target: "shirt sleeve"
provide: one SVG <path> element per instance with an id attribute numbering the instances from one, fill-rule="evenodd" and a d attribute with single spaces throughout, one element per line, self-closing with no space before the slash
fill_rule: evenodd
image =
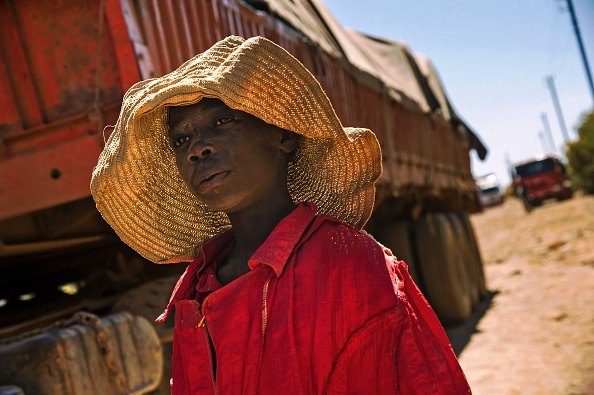
<path id="1" fill-rule="evenodd" d="M 402 283 L 402 287 L 406 312 L 401 324 L 400 339 L 398 345 L 398 350 L 395 360 L 400 388 L 403 394 L 470 394 L 471 392 L 464 374 L 453 351 L 444 329 L 430 306 L 410 276 L 405 264 L 401 262 L 395 262 L 395 271 L 398 278 Z"/>
<path id="2" fill-rule="evenodd" d="M 373 317 L 352 334 L 338 356 L 326 385 L 327 394 L 436 394 L 448 395 L 471 394 L 470 389 L 451 347 L 444 330 L 430 307 L 410 277 L 405 264 L 401 262 L 393 262 L 394 273 L 397 277 L 400 302 L 395 307 Z"/>

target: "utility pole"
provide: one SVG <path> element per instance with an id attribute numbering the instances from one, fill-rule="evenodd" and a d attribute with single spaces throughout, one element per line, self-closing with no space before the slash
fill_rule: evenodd
<path id="1" fill-rule="evenodd" d="M 515 172 L 515 168 L 511 160 L 508 152 L 505 152 L 504 157 L 505 163 L 507 167 L 511 181 L 512 182 L 510 183 L 513 187 L 514 183 L 514 179 L 516 175 Z"/>
<path id="2" fill-rule="evenodd" d="M 541 130 L 539 133 L 539 137 L 543 151 L 543 153 L 547 153 L 548 150 L 544 134 Z"/>
<path id="3" fill-rule="evenodd" d="M 508 152 L 505 152 L 504 154 L 504 158 L 506 166 L 508 170 L 508 171 L 512 172 L 514 167 L 513 166 L 511 159 Z"/>
<path id="4" fill-rule="evenodd" d="M 560 128 L 562 132 L 565 144 L 569 142 L 569 138 L 564 118 L 563 114 L 558 97 L 553 77 L 550 74 L 546 79 L 551 95 L 555 109 Z"/>
<path id="5" fill-rule="evenodd" d="M 545 133 L 548 137 L 551 148 L 552 148 L 551 153 L 556 153 L 555 143 L 554 142 L 552 134 L 550 128 L 547 116 L 545 112 L 541 113 L 541 119 L 543 123 Z"/>
<path id="6" fill-rule="evenodd" d="M 571 18 L 581 55 L 584 66 L 590 89 L 592 97 L 594 103 L 594 84 L 591 72 L 589 66 L 584 46 L 582 40 L 580 31 L 574 9 L 572 0 L 566 0 L 568 8 Z"/>

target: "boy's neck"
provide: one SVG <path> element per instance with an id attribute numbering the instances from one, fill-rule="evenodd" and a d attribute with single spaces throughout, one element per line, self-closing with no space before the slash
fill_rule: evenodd
<path id="1" fill-rule="evenodd" d="M 235 246 L 223 263 L 221 270 L 219 272 L 224 281 L 220 280 L 224 285 L 249 271 L 248 262 L 257 249 L 261 246 L 281 220 L 293 211 L 296 207 L 287 191 L 275 199 L 272 205 L 269 201 L 248 210 L 245 210 L 240 213 L 234 213 L 228 214 L 233 230 L 235 237 Z"/>

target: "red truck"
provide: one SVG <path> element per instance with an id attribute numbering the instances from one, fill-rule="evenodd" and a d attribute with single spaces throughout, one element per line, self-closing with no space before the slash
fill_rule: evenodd
<path id="1" fill-rule="evenodd" d="M 525 207 L 528 212 L 534 207 L 540 206 L 545 200 L 554 198 L 558 200 L 563 200 L 571 198 L 573 194 L 571 181 L 568 176 L 565 166 L 558 158 L 553 155 L 546 155 L 537 157 L 515 164 L 514 169 L 514 186 L 516 190 L 516 194 L 523 200 Z"/>
<path id="2" fill-rule="evenodd" d="M 97 213 L 89 191 L 90 175 L 117 115 L 125 91 L 137 81 L 165 74 L 228 35 L 264 36 L 282 45 L 304 63 L 323 85 L 344 125 L 370 128 L 376 133 L 382 147 L 384 172 L 378 183 L 375 210 L 366 229 L 408 263 L 412 273 L 444 324 L 463 322 L 487 293 L 479 250 L 468 215 L 481 209 L 470 167 L 469 150 L 474 149 L 483 158 L 487 151 L 477 136 L 455 112 L 429 59 L 411 52 L 407 45 L 369 36 L 343 28 L 318 0 L 42 0 L 0 0 L 0 385 L 17 385 L 27 394 L 73 394 L 83 386 L 88 393 L 122 393 L 114 388 L 128 387 L 133 394 L 157 390 L 167 394 L 167 366 L 162 376 L 142 376 L 159 369 L 148 369 L 129 361 L 149 358 L 160 359 L 162 354 L 146 347 L 153 342 L 132 341 L 130 333 L 149 330 L 139 317 L 152 320 L 159 314 L 185 265 L 155 265 L 141 258 L 120 241 Z M 166 367 L 171 336 L 171 326 L 154 327 L 163 346 Z M 85 357 L 76 350 L 98 343 L 100 351 Z M 72 324 L 77 324 L 77 344 L 65 340 Z M 84 314 L 69 318 L 80 310 L 94 313 L 103 324 Z M 97 362 L 92 355 L 103 355 L 104 363 Z M 46 345 L 55 351 L 40 352 Z"/>

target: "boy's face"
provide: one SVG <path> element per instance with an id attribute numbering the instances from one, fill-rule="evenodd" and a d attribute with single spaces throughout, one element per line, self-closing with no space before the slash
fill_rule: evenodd
<path id="1" fill-rule="evenodd" d="M 203 99 L 194 105 L 169 108 L 169 141 L 174 152 L 178 169 L 182 178 L 191 191 L 212 210 L 233 213 L 257 205 L 273 204 L 280 188 L 286 189 L 286 163 L 288 153 L 294 148 L 294 144 L 289 148 L 283 136 L 283 130 L 242 111 L 231 109 L 218 99 Z"/>

